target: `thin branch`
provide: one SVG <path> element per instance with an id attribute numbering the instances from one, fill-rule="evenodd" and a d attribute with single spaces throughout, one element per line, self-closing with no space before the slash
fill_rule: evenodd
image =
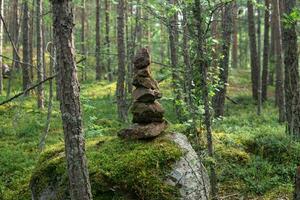
<path id="1" fill-rule="evenodd" d="M 42 81 L 39 82 L 23 91 L 8 99 L 0 103 L 0 106 L 10 102 L 17 98 L 34 89 L 40 85 L 50 80 L 51 80 L 57 76 L 57 73 L 55 74 L 54 75 L 47 78 Z M 82 59 L 75 63 L 78 64 L 84 61 L 85 60 L 87 59 L 85 58 Z"/>
<path id="2" fill-rule="evenodd" d="M 29 63 L 27 63 L 14 59 L 0 54 L 0 57 L 2 57 L 9 60 L 20 63 L 20 64 L 29 65 L 27 66 L 37 67 Z"/>
<path id="3" fill-rule="evenodd" d="M 56 74 L 52 76 L 47 78 L 42 81 L 39 82 L 23 91 L 8 99 L 0 103 L 0 106 L 10 102 L 15 99 L 34 89 L 40 85 L 56 77 L 58 75 Z"/>

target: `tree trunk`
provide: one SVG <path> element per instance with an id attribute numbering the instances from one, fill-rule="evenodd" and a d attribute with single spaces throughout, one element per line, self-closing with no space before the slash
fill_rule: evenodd
<path id="1" fill-rule="evenodd" d="M 282 47 L 282 40 L 281 27 L 280 18 L 279 1 L 277 0 L 272 0 L 273 5 L 274 21 L 274 32 L 275 46 L 276 66 L 276 90 L 275 92 L 277 105 L 279 109 L 279 122 L 284 122 L 285 120 L 285 104 L 284 85 L 283 68 Z"/>
<path id="2" fill-rule="evenodd" d="M 85 0 L 82 0 L 81 11 L 81 53 L 83 57 L 86 57 L 85 40 Z M 82 63 L 83 69 L 82 67 L 82 72 L 81 81 L 84 81 L 85 80 L 86 68 L 84 60 Z"/>
<path id="3" fill-rule="evenodd" d="M 100 50 L 101 46 L 100 30 L 101 32 L 100 25 L 100 0 L 96 0 L 96 80 L 101 80 L 102 75 L 101 58 L 101 52 Z"/>
<path id="4" fill-rule="evenodd" d="M 3 24 L 1 20 L 0 21 L 0 55 L 4 54 L 3 53 Z M 2 70 L 3 60 L 1 56 L 0 58 L 0 95 L 2 95 L 3 87 L 3 81 Z M 0 16 L 1 14 L 3 18 L 4 4 L 4 0 L 0 0 Z"/>
<path id="5" fill-rule="evenodd" d="M 86 158 L 85 153 L 85 143 L 83 134 L 82 121 L 79 93 L 79 84 L 77 76 L 73 36 L 73 32 L 74 24 L 73 19 L 72 0 L 52 0 L 53 8 L 53 16 L 54 40 L 57 52 L 58 72 L 59 82 L 61 94 L 60 99 L 60 106 L 62 117 L 65 142 L 65 150 L 66 156 L 70 190 L 70 195 L 72 200 L 91 200 L 92 197 Z"/>
<path id="6" fill-rule="evenodd" d="M 164 63 L 165 51 L 164 36 L 164 26 L 162 20 L 160 20 L 160 45 L 161 43 L 160 50 L 160 62 L 163 63 Z"/>
<path id="7" fill-rule="evenodd" d="M 187 105 L 189 106 L 189 110 L 191 113 L 194 112 L 193 104 L 192 89 L 192 76 L 193 78 L 192 70 L 192 66 L 191 64 L 189 50 L 190 52 L 189 37 L 189 32 L 187 15 L 187 11 L 185 10 L 183 10 L 183 19 L 182 23 L 183 31 L 183 55 L 185 67 L 185 74 L 184 72 L 185 78 L 185 82 L 187 101 Z"/>
<path id="8" fill-rule="evenodd" d="M 300 200 L 300 166 L 298 166 L 296 170 L 295 179 L 295 185 L 294 194 L 294 198 L 292 199 L 296 200 Z"/>
<path id="9" fill-rule="evenodd" d="M 259 80 L 260 68 L 258 60 L 256 37 L 255 25 L 254 16 L 254 10 L 253 5 L 251 0 L 249 0 L 247 1 L 248 13 L 248 30 L 250 46 L 251 67 L 251 71 L 252 89 L 252 93 L 253 97 L 257 102 L 258 98 L 259 84 Z"/>
<path id="10" fill-rule="evenodd" d="M 37 0 L 36 5 L 36 28 L 37 40 L 36 44 L 37 52 L 37 74 L 38 82 L 41 82 L 43 79 L 44 72 L 43 71 L 44 67 L 43 66 L 43 50 L 42 27 L 42 19 L 41 21 L 42 13 L 42 0 Z M 42 84 L 38 86 L 37 90 L 37 94 L 38 108 L 44 109 L 44 85 Z"/>
<path id="11" fill-rule="evenodd" d="M 270 0 L 265 0 L 265 7 L 264 26 L 264 38 L 263 61 L 262 80 L 262 100 L 265 101 L 267 100 L 267 90 L 268 82 L 269 64 L 269 48 L 270 40 L 269 42 L 270 18 L 270 10 L 269 12 L 270 6 Z"/>
<path id="12" fill-rule="evenodd" d="M 208 155 L 212 158 L 214 157 L 213 141 L 212 128 L 211 114 L 210 107 L 209 93 L 209 89 L 207 81 L 208 75 L 208 70 L 209 64 L 205 55 L 205 50 L 204 46 L 206 41 L 203 41 L 204 36 L 203 25 L 204 21 L 203 16 L 201 16 L 202 11 L 200 0 L 195 0 L 194 3 L 195 4 L 193 13 L 195 18 L 196 27 L 196 43 L 196 64 L 199 68 L 200 74 L 200 85 L 198 86 L 201 91 L 202 97 L 204 104 L 204 123 L 206 128 L 207 136 Z M 212 199 L 218 199 L 217 195 L 218 193 L 217 184 L 217 180 L 215 168 L 213 164 L 211 164 L 210 169 L 210 173 L 211 193 Z"/>
<path id="13" fill-rule="evenodd" d="M 117 89 L 116 94 L 117 100 L 118 116 L 119 120 L 123 121 L 127 121 L 128 115 L 127 111 L 125 85 L 125 61 L 126 63 L 125 56 L 125 52 L 124 31 L 124 14 L 125 4 L 124 0 L 119 0 L 118 6 L 117 9 L 118 16 L 117 21 L 117 31 L 118 29 L 117 35 L 118 55 L 118 72 Z"/>
<path id="14" fill-rule="evenodd" d="M 170 50 L 171 62 L 172 70 L 171 68 L 172 74 L 172 86 L 175 97 L 173 102 L 177 119 L 181 121 L 182 121 L 182 111 L 181 104 L 182 96 L 180 88 L 180 80 L 178 58 L 178 51 L 177 53 L 178 47 L 177 49 L 178 43 L 178 14 L 177 12 L 168 20 L 170 20 L 169 25 L 169 32 Z M 174 6 L 178 5 L 177 4 L 177 0 L 169 0 L 170 4 Z"/>
<path id="15" fill-rule="evenodd" d="M 127 91 L 130 95 L 132 93 L 133 89 L 132 83 L 133 77 L 133 62 L 132 62 L 134 54 L 135 48 L 135 30 L 132 22 L 129 26 L 129 20 L 133 15 L 133 9 L 132 5 L 127 2 L 126 3 L 126 43 L 127 43 L 126 47 L 127 53 L 126 57 L 127 71 Z"/>
<path id="16" fill-rule="evenodd" d="M 299 54 L 298 50 L 297 41 L 296 22 L 291 22 L 288 26 L 284 25 L 283 28 L 283 47 L 284 53 L 285 75 L 285 88 L 286 110 L 287 128 L 289 133 L 295 137 L 300 139 L 300 103 L 299 68 Z M 284 0 L 284 13 L 289 16 L 296 7 L 296 0 Z"/>
<path id="17" fill-rule="evenodd" d="M 23 63 L 30 63 L 29 44 L 29 11 L 28 2 L 27 0 L 23 0 Z M 24 64 L 22 65 L 23 81 L 23 90 L 25 90 L 30 87 L 31 83 L 30 78 L 30 68 L 28 64 Z M 28 93 L 25 93 L 25 95 L 28 95 Z"/>
<path id="18" fill-rule="evenodd" d="M 258 65 L 259 66 L 258 73 L 258 93 L 257 110 L 257 115 L 259 115 L 261 114 L 262 106 L 262 87 L 261 70 L 261 15 L 260 8 L 258 8 L 257 11 L 257 43 Z M 261 0 L 257 0 L 257 3 L 261 3 Z"/>
<path id="19" fill-rule="evenodd" d="M 238 6 L 236 1 L 234 1 L 233 10 L 233 23 L 232 28 L 233 32 L 232 43 L 233 43 L 232 50 L 232 68 L 237 68 L 238 62 L 238 21 L 237 17 L 238 13 Z"/>
<path id="20" fill-rule="evenodd" d="M 13 10 L 12 27 L 12 33 L 13 43 L 15 44 L 17 51 L 13 50 L 13 59 L 16 60 L 20 61 L 19 54 L 18 56 L 19 47 L 18 49 L 19 37 L 19 27 L 20 29 L 19 20 L 19 14 L 18 7 L 19 1 L 17 0 L 13 0 Z M 18 69 L 20 68 L 20 64 L 17 62 L 13 61 L 12 66 L 13 69 Z"/>
<path id="21" fill-rule="evenodd" d="M 107 65 L 108 79 L 111 83 L 113 79 L 113 72 L 111 68 L 111 64 L 110 47 L 110 36 L 109 38 L 110 32 L 110 4 L 109 0 L 105 0 L 105 34 L 106 32 L 105 39 L 106 43 L 107 61 Z"/>
<path id="22" fill-rule="evenodd" d="M 269 81 L 268 79 L 269 85 L 274 85 L 274 80 L 275 62 L 276 58 L 275 53 L 275 27 L 274 12 L 272 12 L 271 17 L 271 40 L 270 47 L 269 64 Z M 273 4 L 272 0 L 270 0 L 271 5 L 273 10 Z M 277 101 L 276 104 L 277 106 Z M 275 100 L 276 102 L 276 99 Z"/>
<path id="23" fill-rule="evenodd" d="M 220 62 L 219 67 L 220 65 L 219 79 L 218 88 L 215 95 L 213 99 L 213 106 L 215 113 L 215 117 L 219 117 L 224 115 L 225 98 L 226 94 L 228 79 L 229 61 L 230 49 L 232 30 L 232 23 L 233 25 L 232 16 L 232 4 L 227 4 L 225 7 L 222 19 L 222 38 L 221 57 Z"/>
<path id="24" fill-rule="evenodd" d="M 35 4 L 35 0 L 34 2 L 33 0 L 32 5 L 30 9 L 30 26 L 29 43 L 29 48 L 30 64 L 33 66 L 30 66 L 30 78 L 33 83 L 34 79 L 34 69 L 33 64 L 34 66 L 33 60 L 34 54 L 33 56 L 34 52 L 33 46 L 34 40 L 34 20 L 35 16 L 34 18 L 35 6 L 36 8 Z"/>
<path id="25" fill-rule="evenodd" d="M 137 35 L 136 34 L 137 38 L 137 47 L 140 48 L 142 47 L 142 37 L 143 39 L 142 35 L 143 29 L 141 21 L 142 13 L 142 9 L 140 3 L 141 0 L 137 0 L 137 4 L 138 6 L 136 12 L 136 17 L 137 21 L 136 19 L 137 23 L 136 21 Z"/>

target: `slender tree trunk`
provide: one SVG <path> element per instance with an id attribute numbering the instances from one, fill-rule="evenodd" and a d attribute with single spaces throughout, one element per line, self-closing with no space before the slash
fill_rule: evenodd
<path id="1" fill-rule="evenodd" d="M 257 102 L 258 98 L 258 93 L 259 89 L 258 84 L 259 86 L 259 80 L 260 68 L 258 60 L 256 37 L 255 25 L 254 16 L 254 10 L 253 5 L 251 0 L 249 0 L 247 1 L 248 13 L 248 30 L 250 46 L 251 67 L 251 71 L 252 89 L 252 93 L 253 97 Z"/>
<path id="2" fill-rule="evenodd" d="M 28 0 L 23 0 L 23 63 L 30 63 L 29 44 L 29 13 Z M 22 65 L 23 81 L 23 90 L 25 90 L 30 87 L 31 83 L 30 78 L 30 68 L 28 64 L 24 64 Z M 27 95 L 28 95 L 28 93 L 24 94 Z"/>
<path id="3" fill-rule="evenodd" d="M 178 51 L 177 53 L 178 47 L 177 49 L 178 43 L 178 13 L 176 13 L 168 20 L 170 20 L 169 25 L 169 36 L 171 60 L 172 70 L 171 68 L 172 74 L 172 86 L 175 97 L 173 102 L 177 119 L 182 120 L 182 109 L 180 103 L 182 99 L 182 96 L 179 84 L 181 84 L 180 81 L 179 69 L 178 60 Z M 177 0 L 169 0 L 170 4 L 174 6 L 176 6 L 177 2 Z"/>
<path id="4" fill-rule="evenodd" d="M 42 14 L 42 0 L 37 0 L 36 5 L 36 15 L 37 15 L 36 20 L 36 24 L 37 44 L 37 74 L 38 82 L 41 82 L 43 79 L 44 72 L 43 71 L 44 67 L 43 66 L 43 50 L 42 27 L 42 22 L 41 18 Z M 38 107 L 39 108 L 43 109 L 44 107 L 44 85 L 42 84 L 40 85 L 39 85 L 37 89 Z"/>
<path id="5" fill-rule="evenodd" d="M 127 111 L 125 85 L 125 61 L 126 63 L 125 55 L 125 51 L 124 30 L 124 17 L 125 1 L 123 0 L 119 0 L 118 6 L 117 9 L 118 16 L 117 31 L 118 29 L 117 35 L 118 55 L 118 72 L 117 89 L 116 94 L 117 100 L 118 116 L 121 121 L 127 121 L 128 115 Z"/>
<path id="6" fill-rule="evenodd" d="M 286 108 L 287 130 L 290 134 L 297 138 L 300 138 L 300 97 L 299 74 L 299 54 L 297 42 L 296 22 L 291 22 L 291 24 L 285 25 L 283 27 L 283 47 L 284 53 L 285 75 L 285 90 Z M 289 15 L 292 13 L 294 8 L 296 8 L 296 0 L 284 0 L 284 14 Z M 299 191 L 298 196 L 300 193 L 300 189 Z M 298 198 L 300 199 L 300 195 Z M 300 188 L 300 181 L 299 186 Z"/>
<path id="7" fill-rule="evenodd" d="M 1 20 L 0 21 L 0 55 L 4 54 L 3 53 L 3 24 Z M 0 58 L 0 95 L 2 95 L 3 87 L 3 81 L 2 70 L 3 60 L 1 56 Z M 4 0 L 0 0 L 0 15 L 4 16 L 3 15 L 4 7 Z"/>
<path id="8" fill-rule="evenodd" d="M 275 25 L 274 29 L 275 33 L 274 32 L 275 46 L 276 66 L 276 97 L 277 103 L 279 110 L 279 122 L 284 122 L 285 120 L 285 105 L 284 84 L 283 68 L 282 47 L 282 38 L 281 27 L 280 18 L 279 1 L 277 0 L 272 0 L 273 5 L 274 21 Z"/>
<path id="9" fill-rule="evenodd" d="M 33 66 L 30 66 L 30 78 L 33 83 L 34 77 L 34 69 L 33 64 L 34 66 L 33 60 L 34 48 L 33 50 L 34 36 L 34 20 L 35 16 L 34 18 L 35 6 L 35 0 L 31 3 L 33 4 L 30 9 L 30 26 L 29 43 L 29 48 L 30 64 Z"/>
<path id="10" fill-rule="evenodd" d="M 96 80 L 101 80 L 102 74 L 101 57 L 101 52 L 100 50 L 101 46 L 100 29 L 100 0 L 96 0 Z M 106 55 L 109 56 L 111 55 Z"/>
<path id="11" fill-rule="evenodd" d="M 141 20 L 142 15 L 142 11 L 140 3 L 141 0 L 137 0 L 137 4 L 138 6 L 136 12 L 136 17 L 137 21 L 136 25 L 137 31 L 137 45 L 140 49 L 142 46 L 142 37 L 143 39 L 142 35 L 143 31 Z"/>
<path id="12" fill-rule="evenodd" d="M 262 106 L 262 87 L 261 70 L 261 12 L 259 7 L 257 10 L 257 43 L 258 65 L 259 69 L 258 70 L 258 93 L 257 110 L 257 115 L 259 115 L 261 114 Z M 257 0 L 257 3 L 261 3 L 261 0 Z"/>
<path id="13" fill-rule="evenodd" d="M 126 3 L 126 45 L 127 43 L 126 48 L 127 56 L 126 54 L 127 74 L 127 91 L 130 95 L 132 93 L 133 89 L 132 83 L 133 77 L 133 66 L 132 62 L 134 54 L 135 46 L 135 36 L 133 23 L 132 22 L 130 27 L 129 24 L 129 20 L 133 15 L 133 10 L 132 5 L 127 2 Z"/>
<path id="14" fill-rule="evenodd" d="M 66 156 L 70 190 L 70 195 L 72 200 L 91 200 L 92 196 L 85 152 L 85 143 L 83 133 L 81 107 L 80 109 L 79 87 L 79 83 L 77 77 L 73 35 L 73 30 L 74 26 L 73 19 L 72 0 L 52 0 L 53 10 L 54 41 L 56 46 L 58 67 L 59 69 L 58 73 L 60 89 L 62 95 L 60 97 L 60 106 L 62 117 L 65 142 L 65 150 Z"/>
<path id="15" fill-rule="evenodd" d="M 209 89 L 207 81 L 208 75 L 208 70 L 209 64 L 205 55 L 205 50 L 204 46 L 206 41 L 203 41 L 204 36 L 203 25 L 204 21 L 203 16 L 201 16 L 202 11 L 200 0 L 194 0 L 194 4 L 195 4 L 193 13 L 195 18 L 196 28 L 197 33 L 196 34 L 196 43 L 197 41 L 196 49 L 197 51 L 196 64 L 199 68 L 200 74 L 200 85 L 198 86 L 201 90 L 202 95 L 202 99 L 204 103 L 204 123 L 206 128 L 207 134 L 208 155 L 212 158 L 214 157 L 213 141 L 212 128 L 211 114 L 210 107 L 209 93 Z M 211 189 L 211 193 L 212 199 L 218 199 L 217 195 L 218 191 L 217 186 L 217 178 L 215 168 L 212 163 L 210 167 L 210 175 Z"/>
<path id="16" fill-rule="evenodd" d="M 269 13 L 270 5 L 270 0 L 265 0 L 265 7 L 264 26 L 264 42 L 263 57 L 263 61 L 262 80 L 262 100 L 265 101 L 267 100 L 267 90 L 268 82 L 269 64 L 269 48 L 270 40 L 269 42 L 270 18 L 270 11 Z"/>
<path id="17" fill-rule="evenodd" d="M 191 64 L 189 50 L 190 52 L 189 39 L 189 31 L 186 10 L 183 10 L 183 19 L 182 23 L 183 31 L 183 55 L 185 66 L 185 74 L 184 72 L 185 78 L 186 93 L 187 99 L 186 97 L 188 106 L 189 104 L 190 112 L 192 112 L 194 111 L 192 92 L 192 76 L 193 78 L 192 70 L 192 66 Z"/>
<path id="18" fill-rule="evenodd" d="M 215 95 L 213 99 L 213 107 L 215 112 L 215 116 L 218 117 L 223 116 L 224 114 L 225 99 L 227 88 L 228 79 L 229 63 L 230 48 L 232 31 L 232 26 L 233 22 L 232 19 L 232 4 L 226 4 L 222 19 L 222 42 L 221 53 L 220 66 L 219 79 L 218 88 Z"/>
<path id="19" fill-rule="evenodd" d="M 272 12 L 271 17 L 271 41 L 270 46 L 269 63 L 269 80 L 268 78 L 269 85 L 274 85 L 274 80 L 275 62 L 276 58 L 275 53 L 275 27 L 274 12 Z M 272 0 L 270 0 L 271 5 L 273 10 L 273 5 Z M 277 106 L 277 101 L 275 98 L 276 104 Z M 276 99 L 276 96 L 275 97 Z"/>
<path id="20" fill-rule="evenodd" d="M 233 28 L 232 26 L 233 31 L 232 44 L 233 42 L 232 51 L 232 68 L 237 68 L 238 64 L 238 21 L 237 17 L 238 13 L 238 6 L 236 1 L 234 1 L 233 10 Z"/>
<path id="21" fill-rule="evenodd" d="M 300 166 L 298 166 L 296 170 L 295 179 L 295 183 L 294 194 L 294 198 L 292 199 L 296 200 L 299 200 L 300 198 Z"/>
<path id="22" fill-rule="evenodd" d="M 161 43 L 160 50 L 160 62 L 163 63 L 164 63 L 165 48 L 163 47 L 165 47 L 164 42 L 164 26 L 162 21 L 160 21 L 160 45 Z"/>
<path id="23" fill-rule="evenodd" d="M 13 59 L 16 60 L 20 61 L 19 54 L 18 56 L 19 47 L 18 49 L 19 37 L 19 27 L 20 29 L 19 20 L 19 13 L 18 8 L 19 0 L 13 0 L 13 10 L 12 27 L 12 33 L 13 41 L 17 49 L 17 53 L 14 49 L 13 52 Z M 13 69 L 20 69 L 20 64 L 17 62 L 13 61 L 12 65 Z"/>
<path id="24" fill-rule="evenodd" d="M 82 4 L 81 11 L 81 53 L 83 56 L 84 57 L 86 56 L 85 41 L 85 0 L 82 0 L 81 3 Z M 81 81 L 84 81 L 85 80 L 85 76 L 86 70 L 85 62 L 82 62 L 82 66 L 83 66 L 82 70 L 82 74 Z"/>
<path id="25" fill-rule="evenodd" d="M 111 68 L 111 64 L 110 47 L 110 9 L 110 4 L 109 0 L 105 0 L 105 33 L 106 31 L 105 39 L 106 43 L 107 61 L 107 65 L 108 79 L 111 83 L 113 79 L 113 72 Z"/>

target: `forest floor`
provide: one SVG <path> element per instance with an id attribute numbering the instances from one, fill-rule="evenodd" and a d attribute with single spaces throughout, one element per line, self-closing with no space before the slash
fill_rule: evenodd
<path id="1" fill-rule="evenodd" d="M 277 122 L 277 112 L 272 98 L 264 104 L 261 117 L 256 115 L 256 107 L 251 97 L 249 70 L 236 70 L 231 72 L 228 96 L 239 104 L 235 104 L 230 101 L 226 101 L 226 116 L 222 119 L 214 120 L 214 137 L 216 156 L 215 162 L 218 174 L 220 193 L 222 199 L 255 199 L 291 199 L 293 187 L 293 177 L 296 167 L 300 160 L 300 143 L 292 140 L 285 133 L 285 127 Z M 0 199 L 16 199 L 18 190 L 27 186 L 31 174 L 40 155 L 38 148 L 40 138 L 44 131 L 47 113 L 47 108 L 41 111 L 37 109 L 35 97 L 23 97 L 13 102 L 0 107 Z M 81 84 L 81 97 L 86 140 L 101 136 L 113 135 L 126 124 L 122 124 L 116 120 L 116 109 L 114 97 L 115 85 L 104 81 L 100 83 L 86 82 Z M 176 123 L 172 109 L 172 101 L 170 88 L 167 82 L 161 82 L 161 89 L 165 96 L 161 101 L 166 110 L 166 118 L 171 124 L 170 130 L 185 133 L 189 125 Z M 55 102 L 52 114 L 50 131 L 46 143 L 46 149 L 50 146 L 63 141 L 63 137 L 58 102 Z M 6 96 L 0 96 L 0 101 L 4 100 Z M 270 94 L 275 90 L 271 87 Z"/>

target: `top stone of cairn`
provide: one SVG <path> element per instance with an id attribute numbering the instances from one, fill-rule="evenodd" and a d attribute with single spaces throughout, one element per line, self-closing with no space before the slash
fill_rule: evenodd
<path id="1" fill-rule="evenodd" d="M 143 48 L 139 50 L 135 56 L 134 59 L 133 63 L 136 70 L 137 70 L 141 69 L 146 68 L 150 65 L 151 61 L 151 59 L 148 49 L 144 48 Z"/>

